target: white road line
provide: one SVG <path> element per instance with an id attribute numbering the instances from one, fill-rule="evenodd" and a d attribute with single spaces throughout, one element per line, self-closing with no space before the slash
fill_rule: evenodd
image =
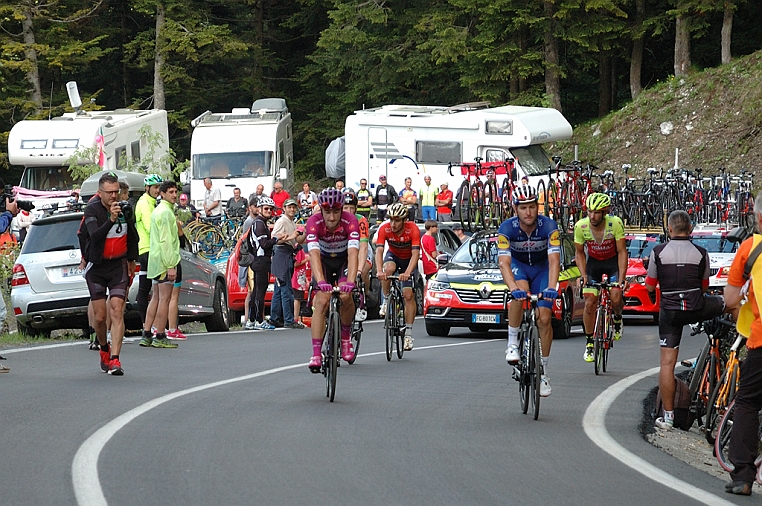
<path id="1" fill-rule="evenodd" d="M 620 394 L 637 382 L 647 377 L 658 373 L 660 367 L 656 367 L 630 376 L 619 381 L 602 392 L 588 407 L 582 421 L 584 430 L 589 439 L 606 452 L 621 462 L 644 476 L 702 503 L 712 505 L 730 505 L 734 504 L 722 498 L 676 478 L 627 450 L 612 438 L 605 427 L 605 417 L 610 407 Z"/>
<path id="2" fill-rule="evenodd" d="M 99 429 L 82 444 L 75 455 L 72 464 L 72 481 L 77 503 L 81 506 L 108 506 L 100 483 L 97 465 L 100 453 L 111 438 L 122 428 L 141 415 L 159 406 L 177 398 L 217 387 L 261 377 L 292 369 L 304 367 L 305 363 L 271 369 L 252 374 L 211 383 L 183 390 L 162 396 L 147 402 L 119 416 Z M 482 340 L 421 347 L 415 349 L 418 351 L 422 350 L 494 342 L 494 340 Z M 384 351 L 358 355 L 360 357 L 378 355 L 386 353 Z"/>

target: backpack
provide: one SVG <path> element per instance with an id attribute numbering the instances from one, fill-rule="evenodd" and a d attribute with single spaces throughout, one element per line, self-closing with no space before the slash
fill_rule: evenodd
<path id="1" fill-rule="evenodd" d="M 674 427 L 684 430 L 689 430 L 695 420 L 695 414 L 691 412 L 691 399 L 689 387 L 685 381 L 675 377 L 674 414 Z M 664 410 L 662 402 L 661 391 L 658 391 L 656 401 L 656 417 L 664 417 Z"/>
<path id="2" fill-rule="evenodd" d="M 238 265 L 242 267 L 248 267 L 253 263 L 254 259 L 254 255 L 252 254 L 250 241 L 249 240 L 249 236 L 251 229 L 248 230 L 242 237 L 240 241 L 240 245 L 239 250 L 237 261 Z"/>

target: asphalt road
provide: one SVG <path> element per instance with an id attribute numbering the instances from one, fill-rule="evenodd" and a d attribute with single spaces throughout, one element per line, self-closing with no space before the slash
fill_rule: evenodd
<path id="1" fill-rule="evenodd" d="M 645 443 L 637 430 L 644 398 L 657 379 L 647 371 L 658 365 L 657 327 L 626 320 L 625 336 L 610 353 L 610 372 L 596 378 L 592 364 L 582 362 L 583 337 L 554 342 L 549 369 L 553 394 L 542 401 L 539 421 L 520 413 L 517 385 L 504 361 L 504 342 L 497 333 L 477 334 L 455 329 L 449 338 L 427 337 L 420 319 L 415 326 L 415 350 L 389 363 L 383 353 L 383 324 L 368 322 L 357 363 L 340 367 L 335 403 L 328 403 L 323 376 L 310 374 L 305 366 L 311 351 L 308 330 L 193 335 L 176 350 L 145 349 L 129 343 L 122 348 L 123 378 L 100 373 L 97 354 L 83 343 L 26 350 L 2 350 L 12 371 L 0 377 L 0 505 L 135 505 L 344 504 L 353 505 L 576 504 L 607 505 L 748 503 L 748 499 L 723 494 L 721 482 Z M 694 356 L 704 336 L 685 337 L 682 356 Z"/>

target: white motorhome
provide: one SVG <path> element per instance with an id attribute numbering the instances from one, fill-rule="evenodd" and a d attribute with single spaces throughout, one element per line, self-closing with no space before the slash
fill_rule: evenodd
<path id="1" fill-rule="evenodd" d="M 20 199 L 33 201 L 38 210 L 50 204 L 60 204 L 65 201 L 74 186 L 83 182 L 73 180 L 68 170 L 70 157 L 86 148 L 97 148 L 96 137 L 103 136 L 102 148 L 105 161 L 104 169 L 123 169 L 129 157 L 135 163 L 146 162 L 150 159 L 157 162 L 168 153 L 168 131 L 166 110 L 144 110 L 119 109 L 112 111 L 78 111 L 47 120 L 24 120 L 14 125 L 9 135 L 8 148 L 10 164 L 25 166 L 17 191 Z M 139 132 L 145 125 L 161 135 L 162 139 L 158 146 L 149 147 L 147 139 Z M 94 163 L 92 160 L 80 160 L 80 164 Z"/>
<path id="2" fill-rule="evenodd" d="M 446 181 L 454 194 L 464 179 L 458 167 L 454 167 L 452 177 L 448 173 L 448 164 L 473 163 L 476 156 L 489 163 L 515 159 L 519 177 L 529 175 L 530 183 L 536 185 L 542 177 L 547 175 L 547 168 L 552 162 L 541 144 L 571 138 L 573 128 L 558 110 L 549 108 L 510 106 L 490 108 L 484 102 L 450 107 L 401 105 L 389 105 L 378 108 L 357 111 L 346 119 L 345 128 L 346 151 L 345 156 L 346 171 L 345 182 L 347 186 L 357 189 L 361 178 L 366 178 L 370 189 L 377 187 L 380 174 L 386 175 L 389 183 L 398 191 L 404 187 L 404 179 L 410 176 L 413 180 L 412 188 L 417 191 L 423 184 L 424 176 L 429 175 L 436 186 Z"/>
<path id="3" fill-rule="evenodd" d="M 271 193 L 275 181 L 281 181 L 285 189 L 290 189 L 293 183 L 293 145 L 292 120 L 284 99 L 280 98 L 257 99 L 250 108 L 234 108 L 231 113 L 213 113 L 207 111 L 192 121 L 192 125 L 190 182 L 191 200 L 198 209 L 202 210 L 205 191 L 203 180 L 207 177 L 211 179 L 213 187 L 221 190 L 221 201 L 223 205 L 232 197 L 234 188 L 240 188 L 244 198 L 255 192 L 257 185 L 263 184 L 267 195 Z"/>

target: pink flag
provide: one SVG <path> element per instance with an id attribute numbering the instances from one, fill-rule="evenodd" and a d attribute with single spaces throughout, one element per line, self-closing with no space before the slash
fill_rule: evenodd
<path id="1" fill-rule="evenodd" d="M 98 166 L 105 167 L 106 163 L 105 155 L 104 150 L 105 146 L 104 143 L 104 139 L 102 135 L 98 134 L 95 138 L 95 141 L 98 148 Z"/>

